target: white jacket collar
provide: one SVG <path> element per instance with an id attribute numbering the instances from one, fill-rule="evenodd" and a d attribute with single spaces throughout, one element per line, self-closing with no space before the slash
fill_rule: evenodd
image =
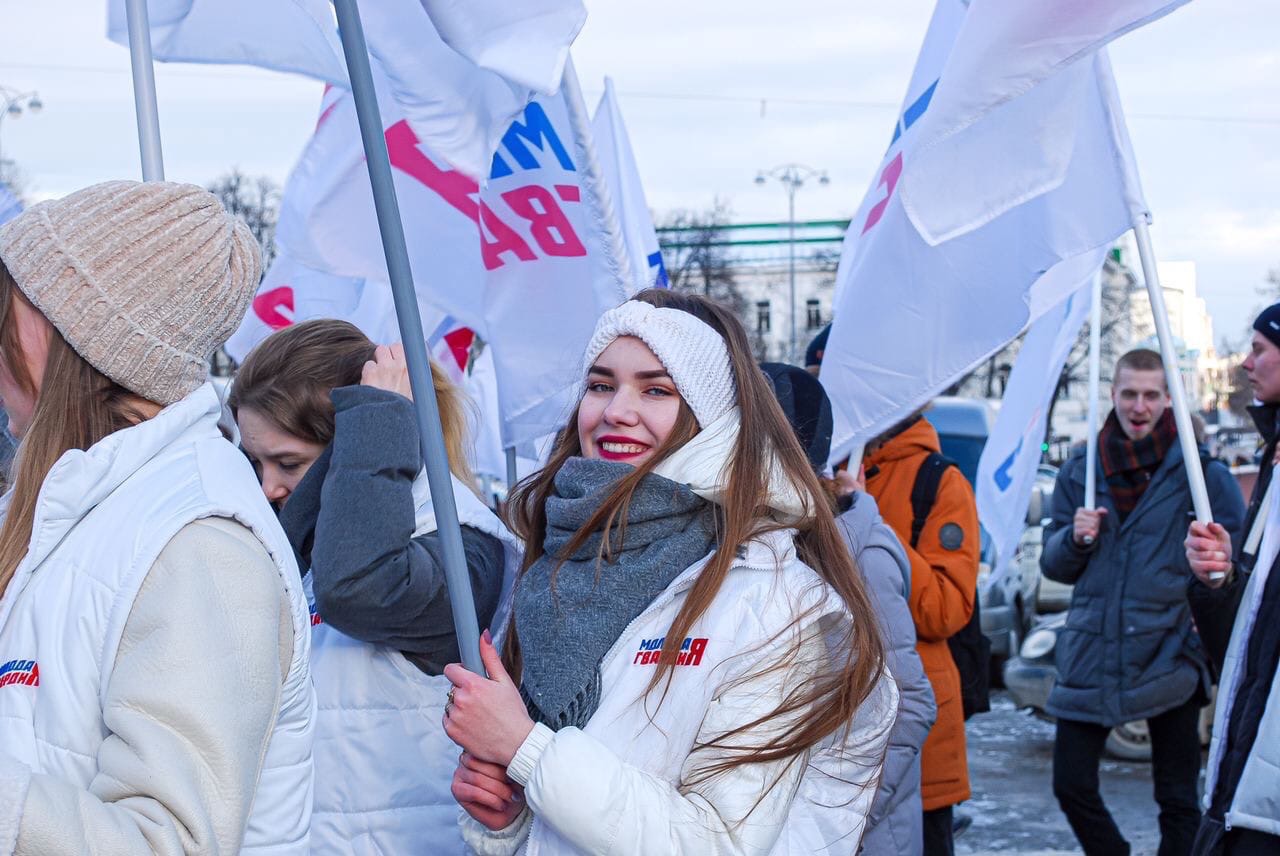
<path id="1" fill-rule="evenodd" d="M 40 491 L 29 552 L 24 564 L 38 563 L 78 521 L 163 450 L 184 436 L 211 438 L 221 436 L 217 426 L 221 405 L 215 387 L 207 383 L 184 398 L 165 408 L 153 418 L 109 435 L 86 450 L 70 449 L 57 460 L 46 477 Z"/>

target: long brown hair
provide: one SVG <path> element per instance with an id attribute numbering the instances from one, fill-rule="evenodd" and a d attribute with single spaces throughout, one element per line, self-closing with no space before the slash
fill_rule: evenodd
<path id="1" fill-rule="evenodd" d="M 4 592 L 18 565 L 27 553 L 40 489 L 53 464 L 69 449 L 87 449 L 110 434 L 148 418 L 140 405 L 144 400 L 102 374 L 74 351 L 55 327 L 50 333 L 48 356 L 38 386 L 28 369 L 19 339 L 13 303 L 24 299 L 7 269 L 0 262 L 0 358 L 15 382 L 36 399 L 32 418 L 17 451 L 13 464 L 11 504 L 0 531 L 0 596 Z"/>
<path id="2" fill-rule="evenodd" d="M 284 432 L 305 441 L 325 446 L 332 442 L 335 431 L 335 416 L 330 394 L 334 388 L 360 384 L 365 363 L 374 359 L 376 345 L 352 323 L 335 319 L 312 319 L 285 328 L 264 339 L 246 358 L 238 370 L 227 403 L 236 418 L 241 407 L 254 410 Z M 472 490 L 476 489 L 466 453 L 467 417 L 465 396 L 432 360 L 431 371 L 451 472 Z"/>
<path id="3" fill-rule="evenodd" d="M 736 558 L 739 547 L 771 531 L 796 528 L 796 553 L 840 596 L 852 616 L 840 644 L 831 647 L 842 652 L 833 668 L 820 669 L 809 678 L 797 677 L 797 685 L 774 710 L 696 748 L 717 750 L 724 759 L 702 767 L 685 785 L 693 785 L 744 764 L 792 759 L 838 730 L 849 727 L 859 706 L 869 697 L 883 672 L 884 650 L 872 605 L 847 547 L 839 533 L 829 503 L 808 460 L 761 371 L 754 362 L 746 332 L 728 309 L 706 298 L 651 288 L 632 298 L 659 307 L 686 311 L 714 328 L 725 340 L 736 385 L 742 426 L 730 462 L 727 488 L 717 510 L 719 527 L 717 549 L 698 576 L 665 637 L 659 663 L 646 692 L 651 693 L 662 684 L 661 704 L 674 673 L 679 648 L 692 626 L 710 608 Z M 581 454 L 576 410 L 557 437 L 546 467 L 515 487 L 508 510 L 509 525 L 526 543 L 524 570 L 544 554 L 546 500 L 553 494 L 555 474 L 568 458 Z M 626 509 L 639 482 L 664 458 L 694 435 L 698 425 L 678 422 L 675 432 L 653 457 L 621 481 L 561 553 L 570 556 L 595 531 L 625 524 Z M 761 464 L 773 459 L 800 495 L 809 512 L 801 522 L 775 520 L 768 509 L 769 467 Z M 742 736 L 767 722 L 780 727 L 766 745 L 743 746 Z M 510 632 L 504 654 L 515 675 L 520 671 L 519 642 L 515 632 Z M 791 651 L 776 668 L 796 667 L 800 643 L 796 641 Z M 791 634 L 813 616 L 800 616 L 782 635 Z"/>

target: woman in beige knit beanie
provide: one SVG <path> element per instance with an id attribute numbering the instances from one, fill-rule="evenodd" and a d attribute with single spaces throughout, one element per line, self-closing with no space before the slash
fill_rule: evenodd
<path id="1" fill-rule="evenodd" d="M 252 236 L 210 193 L 190 184 L 106 182 L 32 208 L 0 229 L 0 396 L 19 446 L 0 531 L 0 854 L 306 852 L 310 807 L 313 694 L 307 669 L 309 624 L 293 554 L 246 461 L 217 429 L 221 401 L 206 379 L 209 356 L 238 327 L 260 278 L 260 256 Z"/>

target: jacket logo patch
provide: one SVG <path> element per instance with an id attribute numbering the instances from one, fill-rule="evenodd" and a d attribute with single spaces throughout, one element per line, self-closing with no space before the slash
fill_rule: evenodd
<path id="1" fill-rule="evenodd" d="M 31 660 L 12 660 L 0 666 L 0 687 L 5 687 L 10 685 L 39 686 L 39 675 L 38 662 Z"/>
<path id="2" fill-rule="evenodd" d="M 309 604 L 310 623 L 313 628 L 323 623 L 323 620 L 314 604 Z"/>
<path id="3" fill-rule="evenodd" d="M 709 640 L 704 637 L 697 638 L 687 637 L 682 644 L 676 658 L 675 666 L 696 666 L 700 665 Z M 642 639 L 637 652 L 633 660 L 633 665 L 657 665 L 661 658 L 665 636 L 651 639 Z"/>

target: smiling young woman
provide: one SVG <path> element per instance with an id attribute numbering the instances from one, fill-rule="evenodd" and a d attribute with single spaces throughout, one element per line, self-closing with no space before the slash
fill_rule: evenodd
<path id="1" fill-rule="evenodd" d="M 464 750 L 453 791 L 468 814 L 463 835 L 477 853 L 847 853 L 856 851 L 896 708 L 896 692 L 884 669 L 882 647 L 867 594 L 838 533 L 826 497 L 750 351 L 747 335 L 729 311 L 700 297 L 650 290 L 602 316 L 584 357 L 580 404 L 558 435 L 545 468 L 515 489 L 509 514 L 527 549 L 502 656 L 486 638 L 481 645 L 489 680 L 452 665 L 445 672 L 455 685 L 444 728 Z"/>

